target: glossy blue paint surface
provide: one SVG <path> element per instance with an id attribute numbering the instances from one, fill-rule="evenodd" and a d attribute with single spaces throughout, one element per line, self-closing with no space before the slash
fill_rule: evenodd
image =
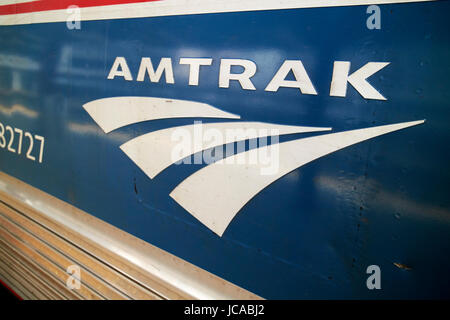
<path id="1" fill-rule="evenodd" d="M 450 84 L 449 1 L 381 6 L 381 30 L 367 30 L 365 6 L 199 15 L 81 22 L 81 30 L 68 30 L 65 23 L 54 23 L 0 27 L 0 55 L 31 60 L 0 64 L 0 122 L 46 137 L 43 163 L 34 162 L 21 155 L 0 148 L 0 169 L 144 240 L 266 298 L 450 298 L 450 254 L 449 148 Z M 82 108 L 83 104 L 96 99 L 116 96 L 149 96 L 205 102 L 225 111 L 241 115 L 241 120 L 296 125 L 333 127 L 333 132 L 424 119 L 426 123 L 355 145 L 320 159 L 292 172 L 263 190 L 240 211 L 221 238 L 205 227 L 169 197 L 169 192 L 202 165 L 173 165 L 151 181 L 119 148 L 121 144 L 136 136 L 161 128 L 192 123 L 192 119 L 160 120 L 134 124 L 106 135 Z M 351 73 L 370 61 L 391 63 L 368 80 L 389 100 L 385 101 L 365 100 L 350 84 L 345 98 L 328 96 L 334 61 L 352 61 Z M 157 63 L 161 57 L 172 57 L 176 84 L 140 82 L 106 78 L 116 56 L 125 56 L 135 79 L 141 57 L 150 57 Z M 263 89 L 286 59 L 302 61 L 319 95 L 302 95 L 297 89 L 282 88 L 277 92 L 267 92 Z M 218 87 L 219 63 L 224 57 L 253 60 L 259 68 L 252 79 L 257 91 L 242 90 L 235 80 L 228 89 Z M 211 67 L 202 67 L 199 86 L 188 86 L 189 68 L 178 63 L 180 57 L 207 57 L 215 59 Z M 382 290 L 367 290 L 366 267 L 373 264 L 381 266 Z M 397 268 L 394 262 L 409 266 L 411 270 Z M 293 134 L 285 139 L 301 137 Z"/>

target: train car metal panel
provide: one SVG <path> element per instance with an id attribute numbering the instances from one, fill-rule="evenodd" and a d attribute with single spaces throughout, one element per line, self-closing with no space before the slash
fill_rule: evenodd
<path id="1" fill-rule="evenodd" d="M 186 279 L 200 271 L 200 290 L 195 286 L 167 298 L 193 297 L 198 298 L 337 299 L 449 298 L 450 235 L 449 170 L 449 35 L 449 1 L 195 1 L 164 0 L 158 1 L 113 1 L 106 3 L 82 1 L 14 1 L 0 5 L 0 178 L 1 256 L 20 263 L 29 283 L 46 288 L 37 295 L 19 283 L 12 267 L 1 262 L 0 274 L 28 298 L 88 297 L 91 291 L 104 298 L 117 298 L 125 292 L 88 277 L 85 295 L 69 290 L 43 270 L 54 286 L 37 279 L 31 270 L 42 268 L 46 261 L 25 260 L 12 241 L 29 251 L 43 245 L 35 240 L 43 222 L 33 219 L 33 210 L 52 218 L 50 197 L 66 209 L 59 212 L 74 212 L 117 231 L 114 241 L 127 236 L 135 265 L 153 258 L 148 249 L 174 258 L 179 266 L 187 263 Z M 45 232 L 39 235 L 63 274 L 70 259 L 95 259 L 96 254 L 76 258 L 56 250 Z M 368 288 L 370 266 L 376 265 L 381 273 L 381 289 Z M 80 226 L 74 217 L 60 222 L 69 230 L 89 230 L 90 221 Z M 71 248 L 62 230 L 56 233 L 62 247 Z M 230 291 L 214 293 L 217 283 L 224 283 Z M 232 136 L 226 136 L 232 129 L 251 129 Z M 134 298 L 145 298 L 146 284 Z M 107 239 L 96 240 L 108 251 Z M 164 282 L 172 289 L 178 280 Z M 32 198 L 37 193 L 47 200 Z"/>

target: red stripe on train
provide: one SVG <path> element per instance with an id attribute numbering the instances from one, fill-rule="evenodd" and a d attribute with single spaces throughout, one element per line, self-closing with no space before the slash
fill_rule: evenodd
<path id="1" fill-rule="evenodd" d="M 147 2 L 162 1 L 160 0 L 39 0 L 37 1 L 5 5 L 0 6 L 0 15 L 4 15 L 26 13 L 44 11 L 52 10 L 65 9 L 72 5 L 75 5 L 81 8 L 84 7 L 90 7 L 123 4 L 138 3 Z"/>
<path id="2" fill-rule="evenodd" d="M 23 300 L 22 297 L 19 296 L 16 292 L 0 279 L 0 285 L 2 285 L 9 291 L 18 299 L 21 300 Z"/>

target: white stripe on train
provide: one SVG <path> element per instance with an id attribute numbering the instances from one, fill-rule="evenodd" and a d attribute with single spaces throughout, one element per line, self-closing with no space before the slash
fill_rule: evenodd
<path id="1" fill-rule="evenodd" d="M 196 14 L 219 13 L 249 11 L 272 10 L 303 8 L 310 8 L 383 4 L 407 3 L 436 1 L 438 0 L 282 0 L 278 1 L 268 0 L 219 0 L 215 1 L 205 0 L 190 1 L 184 0 L 164 0 L 155 2 L 125 4 L 80 8 L 80 21 L 115 19 L 153 17 Z M 70 21 L 73 11 L 68 11 L 64 9 L 36 12 L 6 15 L 0 16 L 0 25 L 17 25 L 26 24 Z"/>

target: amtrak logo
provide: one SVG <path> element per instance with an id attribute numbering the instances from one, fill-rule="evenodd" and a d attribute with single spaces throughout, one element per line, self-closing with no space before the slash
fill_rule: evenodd
<path id="1" fill-rule="evenodd" d="M 314 160 L 352 145 L 392 132 L 424 123 L 425 120 L 413 121 L 333 133 L 329 133 L 277 143 L 273 143 L 230 155 L 226 154 L 220 159 L 216 159 L 179 183 L 169 194 L 172 199 L 217 235 L 222 236 L 231 221 L 247 202 L 269 185 L 294 170 Z M 297 133 L 331 131 L 333 128 L 319 127 L 294 126 L 257 122 L 239 121 L 241 116 L 223 111 L 208 104 L 184 100 L 178 100 L 149 97 L 115 97 L 95 100 L 82 106 L 105 133 L 135 123 L 152 120 L 175 118 L 207 118 L 228 119 L 224 122 L 202 124 L 204 130 L 211 130 L 225 138 L 221 140 L 212 139 L 206 143 L 193 145 L 181 152 L 173 153 L 179 143 L 173 139 L 174 133 L 181 131 L 195 135 L 196 125 L 190 125 L 167 128 L 144 134 L 128 141 L 120 146 L 121 150 L 151 179 L 173 164 L 178 163 L 186 157 L 207 149 L 245 140 Z M 256 159 L 262 154 L 277 154 L 277 163 L 276 170 L 264 170 L 264 164 L 260 161 L 239 161 L 239 159 Z M 239 134 L 229 135 L 230 130 Z"/>

